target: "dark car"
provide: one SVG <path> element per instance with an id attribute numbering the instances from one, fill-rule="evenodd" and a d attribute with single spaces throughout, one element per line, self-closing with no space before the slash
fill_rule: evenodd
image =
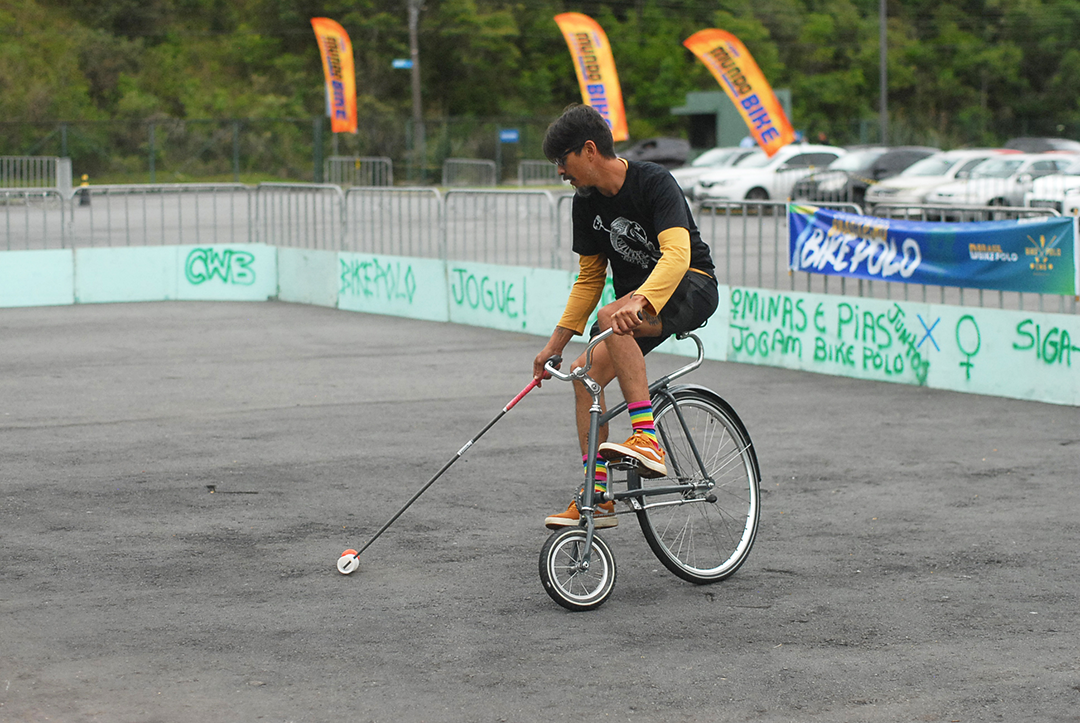
<path id="1" fill-rule="evenodd" d="M 830 203 L 853 203 L 861 206 L 864 202 L 867 188 L 878 181 L 897 175 L 917 161 L 939 152 L 936 148 L 916 146 L 887 147 L 882 146 L 853 147 L 848 154 L 839 158 L 824 169 L 814 173 L 799 181 L 792 190 L 793 199 Z"/>
<path id="2" fill-rule="evenodd" d="M 648 161 L 660 164 L 669 169 L 677 168 L 685 164 L 690 154 L 690 143 L 685 139 L 660 137 L 643 140 L 621 150 L 617 151 L 618 155 L 628 160 L 641 161 Z"/>

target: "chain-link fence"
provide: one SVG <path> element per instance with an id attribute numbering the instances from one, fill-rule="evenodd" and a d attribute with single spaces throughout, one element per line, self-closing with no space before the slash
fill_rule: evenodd
<path id="1" fill-rule="evenodd" d="M 415 146 L 412 119 L 389 116 L 361 116 L 356 134 L 333 134 L 325 117 L 305 118 L 198 120 L 156 119 L 133 121 L 0 122 L 0 156 L 53 156 L 70 158 L 76 184 L 85 174 L 91 183 L 257 182 L 261 181 L 328 182 L 326 161 L 332 157 L 387 158 L 395 170 L 394 182 L 412 184 L 438 183 L 446 158 L 485 159 L 497 165 L 497 178 L 506 183 L 517 182 L 519 161 L 544 159 L 540 149 L 549 118 L 445 118 L 424 121 L 422 154 Z"/>

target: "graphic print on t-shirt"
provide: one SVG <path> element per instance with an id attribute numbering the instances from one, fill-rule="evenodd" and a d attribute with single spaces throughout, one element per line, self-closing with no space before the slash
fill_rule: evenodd
<path id="1" fill-rule="evenodd" d="M 598 214 L 593 221 L 593 228 L 598 231 L 605 231 L 609 232 L 611 247 L 628 262 L 646 269 L 650 268 L 653 261 L 660 258 L 660 252 L 658 247 L 648 239 L 647 235 L 641 225 L 634 221 L 621 217 L 616 218 L 612 223 L 611 228 L 605 227 L 601 218 Z"/>

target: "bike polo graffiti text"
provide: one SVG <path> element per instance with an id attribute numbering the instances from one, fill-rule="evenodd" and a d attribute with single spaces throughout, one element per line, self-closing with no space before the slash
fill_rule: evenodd
<path id="1" fill-rule="evenodd" d="M 797 358 L 802 358 L 802 342 L 800 338 L 786 333 L 780 329 L 775 329 L 771 331 L 752 332 L 749 327 L 730 324 L 732 348 L 737 352 L 765 357 L 770 354 L 791 355 Z"/>
<path id="2" fill-rule="evenodd" d="M 492 278 L 486 275 L 479 276 L 461 268 L 453 268 L 451 272 L 451 288 L 452 298 L 455 304 L 476 310 L 481 308 L 488 312 L 499 313 L 513 320 L 525 314 L 525 282 L 522 278 L 519 300 L 514 282 Z"/>
<path id="3" fill-rule="evenodd" d="M 731 318 L 741 320 L 749 318 L 756 322 L 770 323 L 779 318 L 778 326 L 795 332 L 800 332 L 806 330 L 808 321 L 803 299 L 793 300 L 790 296 L 760 294 L 754 291 L 735 288 L 731 294 Z"/>
<path id="4" fill-rule="evenodd" d="M 863 369 L 882 371 L 887 375 L 901 374 L 906 363 L 914 373 L 919 384 L 925 384 L 929 370 L 929 361 L 918 351 L 916 334 L 906 327 L 906 313 L 899 305 L 894 303 L 888 312 L 876 315 L 866 312 L 862 314 L 862 336 L 864 343 L 869 329 L 872 340 L 879 350 L 868 356 L 864 345 Z M 858 307 L 843 303 L 838 306 L 841 320 L 846 318 L 851 320 L 846 322 L 841 321 L 841 336 L 844 324 L 854 323 L 854 335 L 859 336 Z M 894 339 L 899 345 L 900 351 L 891 356 L 885 352 L 886 347 L 892 349 Z M 877 344 L 877 335 L 879 331 L 889 338 L 885 343 Z M 866 322 L 872 319 L 872 326 Z"/>
<path id="5" fill-rule="evenodd" d="M 417 288 L 416 278 L 411 265 L 402 262 L 382 261 L 376 258 L 341 260 L 341 292 L 346 295 L 384 298 L 388 301 L 400 300 L 412 304 Z"/>
<path id="6" fill-rule="evenodd" d="M 1042 326 L 1029 319 L 1019 323 L 1016 330 L 1019 340 L 1013 343 L 1013 349 L 1019 351 L 1034 351 L 1037 359 L 1049 365 L 1060 364 L 1071 368 L 1071 355 L 1073 351 L 1080 351 L 1080 347 L 1075 346 L 1071 336 L 1067 330 L 1054 327 L 1047 331 L 1043 331 Z"/>
<path id="7" fill-rule="evenodd" d="M 840 303 L 837 308 L 837 336 L 843 338 L 845 332 L 849 333 L 854 340 L 873 345 L 880 349 L 888 347 L 892 344 L 892 335 L 889 330 L 890 323 L 885 313 L 874 314 L 870 311 L 860 311 L 858 306 L 845 303 Z"/>
<path id="8" fill-rule="evenodd" d="M 191 285 L 199 285 L 218 277 L 223 283 L 247 286 L 254 284 L 256 279 L 255 270 L 252 268 L 255 258 L 251 252 L 227 249 L 219 252 L 212 248 L 196 248 L 188 254 L 185 264 L 185 276 Z"/>
<path id="9" fill-rule="evenodd" d="M 732 292 L 729 343 L 733 352 L 763 359 L 772 357 L 806 361 L 815 366 L 837 367 L 875 376 L 892 377 L 910 374 L 920 385 L 926 382 L 930 362 L 919 352 L 916 335 L 909 329 L 905 311 L 898 305 L 860 304 L 845 302 L 818 302 L 810 309 L 810 299 L 736 288 Z"/>

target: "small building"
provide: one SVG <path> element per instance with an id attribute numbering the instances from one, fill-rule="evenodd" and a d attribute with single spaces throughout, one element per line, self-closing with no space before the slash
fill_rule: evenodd
<path id="1" fill-rule="evenodd" d="M 741 140 L 750 135 L 748 127 L 734 104 L 722 90 L 686 93 L 686 105 L 670 108 L 673 115 L 687 116 L 689 120 L 689 129 L 688 138 L 693 149 L 701 150 L 721 146 L 738 146 Z M 791 101 L 791 93 L 789 89 L 775 89 L 775 93 L 788 118 L 792 118 Z"/>

